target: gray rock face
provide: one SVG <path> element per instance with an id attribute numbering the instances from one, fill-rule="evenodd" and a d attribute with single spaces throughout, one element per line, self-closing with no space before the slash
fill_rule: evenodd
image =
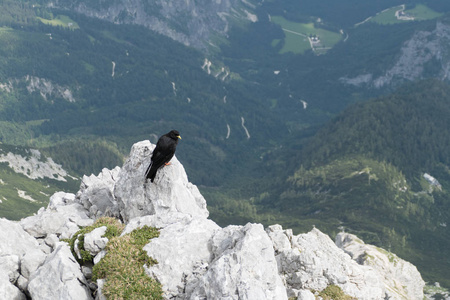
<path id="1" fill-rule="evenodd" d="M 377 77 L 372 74 L 362 74 L 353 78 L 344 77 L 339 80 L 346 84 L 357 86 L 363 86 L 367 85 L 374 88 L 381 88 L 386 86 L 397 85 L 407 81 L 412 81 L 425 78 L 431 75 L 424 72 L 429 64 L 439 64 L 439 74 L 432 74 L 431 76 L 440 78 L 443 80 L 449 80 L 450 72 L 450 25 L 440 21 L 438 21 L 434 30 L 430 31 L 419 31 L 414 34 L 411 39 L 405 42 L 401 50 L 399 57 L 393 66 L 387 70 L 382 75 Z"/>
<path id="2" fill-rule="evenodd" d="M 7 274 L 1 273 L 0 274 L 0 299 L 22 300 L 26 300 L 26 296 L 15 286 L 11 283 Z M 0 264 L 0 271 L 2 267 Z"/>
<path id="3" fill-rule="evenodd" d="M 290 230 L 283 231 L 279 225 L 271 226 L 267 229 L 268 234 L 274 243 L 279 272 L 282 276 L 287 288 L 294 291 L 307 290 L 323 290 L 329 285 L 338 285 L 347 294 L 358 299 L 384 299 L 385 291 L 384 286 L 378 281 L 378 276 L 374 270 L 369 267 L 359 265 L 355 262 L 345 253 L 338 248 L 329 237 L 318 230 L 314 229 L 308 233 L 294 236 Z M 289 241 L 290 245 L 286 242 Z"/>
<path id="4" fill-rule="evenodd" d="M 359 264 L 372 267 L 379 275 L 380 280 L 386 288 L 386 295 L 391 299 L 415 299 L 420 300 L 424 298 L 423 290 L 425 283 L 422 279 L 420 274 L 415 266 L 399 258 L 395 254 L 390 253 L 385 250 L 371 245 L 367 245 L 361 240 L 354 235 L 346 233 L 339 233 L 336 237 L 336 244 L 347 253 Z"/>
<path id="5" fill-rule="evenodd" d="M 29 272 L 38 267 L 42 260 L 44 254 L 39 248 L 39 244 L 35 239 L 22 229 L 22 227 L 16 222 L 9 221 L 5 219 L 0 219 L 0 299 L 26 299 L 26 295 L 15 286 L 26 286 L 27 280 L 24 276 L 28 278 Z M 29 258 L 36 257 L 36 261 Z"/>
<path id="6" fill-rule="evenodd" d="M 19 223 L 7 220 L 2 218 L 0 221 L 0 256 L 12 255 L 16 255 L 21 257 L 27 253 L 31 249 L 39 249 L 39 243 L 31 235 L 24 231 L 22 227 Z"/>
<path id="7" fill-rule="evenodd" d="M 79 265 L 73 256 L 68 246 L 64 243 L 60 243 L 56 248 L 51 255 L 48 256 L 44 263 L 29 279 L 28 290 L 32 298 L 36 300 L 39 299 L 45 300 L 50 299 L 92 299 L 85 277 L 82 273 Z"/>
<path id="8" fill-rule="evenodd" d="M 205 218 L 197 218 L 186 222 L 180 222 L 169 225 L 161 230 L 159 238 L 154 239 L 148 244 L 144 248 L 148 255 L 156 259 L 159 263 L 147 269 L 147 273 L 155 278 L 162 283 L 166 298 L 170 298 L 174 297 L 181 298 L 188 283 L 195 277 L 194 273 L 202 272 L 204 268 L 212 259 L 208 243 L 214 232 L 221 228 L 212 221 Z"/>
<path id="9" fill-rule="evenodd" d="M 217 232 L 213 237 L 211 241 L 212 254 L 215 258 L 211 261 L 205 274 L 199 278 L 189 299 L 283 299 L 287 299 L 286 289 L 279 274 L 272 244 L 261 224 L 249 224 L 242 226 L 229 226 Z"/>
<path id="10" fill-rule="evenodd" d="M 96 219 L 103 216 L 119 217 L 119 214 L 117 202 L 113 194 L 116 181 L 120 171 L 120 167 L 117 167 L 112 170 L 105 169 L 97 176 L 93 175 L 89 176 L 83 176 L 82 183 L 76 197 L 78 202 L 82 204 L 89 212 L 89 217 Z"/>
<path id="11" fill-rule="evenodd" d="M 21 220 L 20 223 L 25 231 L 37 238 L 45 238 L 51 234 L 55 234 L 60 238 L 68 238 L 82 227 L 91 225 L 94 221 L 88 217 L 88 213 L 81 204 L 67 201 L 68 196 L 70 200 L 74 198 L 73 193 L 70 197 L 65 193 L 57 193 L 52 196 L 48 209 L 41 208 L 36 215 L 31 216 Z"/>

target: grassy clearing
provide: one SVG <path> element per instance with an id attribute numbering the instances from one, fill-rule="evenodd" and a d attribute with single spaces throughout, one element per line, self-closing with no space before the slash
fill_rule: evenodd
<path id="1" fill-rule="evenodd" d="M 406 10 L 406 13 L 414 17 L 415 17 L 415 19 L 419 21 L 424 20 L 428 20 L 437 18 L 442 16 L 444 14 L 436 12 L 426 6 L 422 4 L 417 4 L 414 9 Z"/>
<path id="2" fill-rule="evenodd" d="M 39 17 L 36 18 L 42 22 L 42 23 L 53 26 L 60 26 L 65 28 L 69 28 L 73 30 L 78 29 L 80 28 L 78 24 L 67 16 L 63 15 L 58 15 L 54 18 L 50 19 L 46 19 Z"/>
<path id="3" fill-rule="evenodd" d="M 307 37 L 301 36 L 297 34 L 291 32 L 285 31 L 285 42 L 283 48 L 281 49 L 279 53 L 281 54 L 291 52 L 297 54 L 302 54 L 311 49 L 311 47 Z"/>
<path id="4" fill-rule="evenodd" d="M 284 47 L 279 51 L 282 53 L 292 52 L 296 54 L 301 54 L 306 52 L 307 50 L 312 49 L 316 52 L 319 51 L 322 53 L 324 48 L 327 49 L 331 48 L 342 39 L 342 35 L 338 33 L 315 27 L 314 23 L 298 23 L 286 20 L 286 19 L 280 16 L 272 16 L 271 18 L 272 22 L 281 26 L 285 34 Z M 307 37 L 314 36 L 320 39 L 319 43 L 312 45 Z M 275 40 L 272 45 L 279 44 Z"/>
<path id="5" fill-rule="evenodd" d="M 434 11 L 426 6 L 422 4 L 418 4 L 413 8 L 404 10 L 405 14 L 410 17 L 415 18 L 412 20 L 405 20 L 397 19 L 396 12 L 403 9 L 403 6 L 398 6 L 387 9 L 377 14 L 377 15 L 370 19 L 370 21 L 383 25 L 396 24 L 413 21 L 420 21 L 434 19 L 439 17 L 443 15 L 443 14 Z"/>

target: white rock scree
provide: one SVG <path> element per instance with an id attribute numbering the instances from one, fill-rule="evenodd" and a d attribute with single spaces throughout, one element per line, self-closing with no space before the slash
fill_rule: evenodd
<path id="1" fill-rule="evenodd" d="M 16 222 L 0 218 L 0 299 L 95 299 L 106 299 L 96 291 L 97 284 L 90 283 L 91 268 L 78 265 L 66 242 L 60 241 L 72 236 L 79 228 L 93 224 L 94 220 L 102 216 L 111 216 L 122 219 L 126 226 L 122 235 L 145 225 L 161 228 L 159 237 L 151 240 L 143 249 L 159 262 L 151 267 L 145 267 L 147 274 L 155 278 L 163 285 L 164 299 L 246 299 L 251 300 L 316 299 L 312 291 L 320 291 L 331 285 L 337 285 L 347 294 L 358 299 L 423 299 L 424 282 L 414 266 L 381 249 L 365 244 L 355 236 L 344 233 L 337 235 L 336 243 L 316 228 L 305 234 L 293 235 L 292 230 L 283 230 L 279 224 L 264 229 L 262 225 L 249 223 L 244 226 L 232 225 L 222 228 L 208 218 L 206 202 L 195 185 L 191 184 L 181 163 L 174 157 L 171 165 L 163 168 L 158 172 L 154 183 L 145 183 L 143 174 L 150 161 L 154 146 L 148 140 L 133 144 L 130 155 L 123 167 L 110 170 L 105 169 L 97 176 L 84 176 L 79 192 L 75 195 L 60 192 L 53 195 L 47 208 L 41 208 L 37 214 Z M 101 227 L 84 236 L 85 247 L 95 256 L 94 263 L 98 263 L 105 253 L 104 249 L 108 241 L 103 235 L 106 228 Z"/>

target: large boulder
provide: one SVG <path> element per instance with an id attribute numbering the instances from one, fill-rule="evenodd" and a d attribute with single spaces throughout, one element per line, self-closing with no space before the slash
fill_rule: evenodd
<path id="1" fill-rule="evenodd" d="M 165 166 L 159 169 L 153 183 L 145 180 L 145 172 L 150 163 L 153 150 L 155 146 L 148 141 L 143 141 L 133 145 L 129 156 L 121 170 L 115 186 L 114 194 L 118 202 L 121 217 L 127 224 L 132 218 L 148 215 L 161 215 L 173 212 L 178 212 L 197 217 L 207 218 L 209 213 L 206 207 L 206 202 L 196 186 L 189 182 L 185 170 L 174 155 L 169 166 Z"/>
<path id="2" fill-rule="evenodd" d="M 249 224 L 242 226 L 229 226 L 221 230 L 217 231 L 210 242 L 213 259 L 206 268 L 205 274 L 198 278 L 187 290 L 187 299 L 269 299 L 278 300 L 287 299 L 286 289 L 279 274 L 271 240 L 265 232 L 261 224 Z"/>
<path id="3" fill-rule="evenodd" d="M 0 256 L 12 255 L 16 255 L 20 257 L 24 255 L 28 252 L 34 250 L 38 250 L 39 244 L 36 239 L 26 232 L 18 222 L 10 221 L 6 219 L 2 218 L 0 221 Z"/>
<path id="4" fill-rule="evenodd" d="M 345 252 L 338 248 L 331 239 L 316 228 L 305 234 L 293 235 L 291 230 L 282 230 L 281 225 L 274 225 L 267 228 L 267 233 L 272 240 L 275 248 L 279 271 L 290 293 L 297 296 L 301 290 L 315 290 L 320 291 L 331 285 L 337 285 L 347 294 L 358 299 L 384 299 L 385 293 L 385 288 L 380 281 L 377 273 L 370 266 L 361 266 L 351 259 Z"/>
<path id="5" fill-rule="evenodd" d="M 42 264 L 45 255 L 36 239 L 23 230 L 19 223 L 0 218 L 0 299 L 26 299 L 25 294 L 16 286 L 26 286 L 29 275 L 35 269 Z M 29 260 L 33 257 L 37 259 Z"/>
<path id="6" fill-rule="evenodd" d="M 91 225 L 94 221 L 90 218 L 89 218 L 87 210 L 80 204 L 75 201 L 75 194 L 59 192 L 52 195 L 47 209 L 43 208 L 40 209 L 37 214 L 23 219 L 20 222 L 24 230 L 36 238 L 45 238 L 49 235 L 54 234 L 61 238 L 69 238 L 82 227 Z"/>
<path id="7" fill-rule="evenodd" d="M 62 299 L 77 299 L 81 300 L 88 299 L 92 299 L 92 297 L 85 278 L 81 271 L 80 265 L 76 261 L 69 248 L 66 243 L 59 243 L 54 251 L 47 258 L 42 266 L 37 269 L 29 278 L 28 290 L 33 300 Z"/>
<path id="8" fill-rule="evenodd" d="M 410 263 L 401 259 L 396 255 L 385 250 L 372 245 L 368 245 L 354 235 L 343 232 L 336 235 L 336 243 L 338 247 L 342 249 L 352 257 L 356 262 L 362 265 L 372 267 L 379 275 L 380 280 L 386 288 L 386 294 L 388 299 L 403 299 L 420 300 L 424 298 L 423 290 L 425 283 L 422 278 L 416 267 Z"/>
<path id="9" fill-rule="evenodd" d="M 119 211 L 117 202 L 114 196 L 114 188 L 121 169 L 119 166 L 111 170 L 105 168 L 97 175 L 83 176 L 82 182 L 76 196 L 77 201 L 81 204 L 89 211 L 89 215 L 93 220 L 103 216 L 119 217 Z"/>
<path id="10" fill-rule="evenodd" d="M 212 254 L 209 246 L 209 242 L 214 233 L 221 228 L 212 221 L 204 218 L 193 218 L 169 225 L 160 230 L 160 236 L 154 239 L 144 247 L 150 257 L 155 258 L 159 263 L 147 269 L 147 273 L 158 280 L 162 284 L 166 298 L 170 298 L 174 297 L 183 298 L 186 288 L 196 276 L 202 274 L 212 259 Z"/>
<path id="11" fill-rule="evenodd" d="M 26 297 L 24 293 L 23 293 L 15 286 L 10 282 L 8 275 L 2 272 L 1 265 L 0 267 L 0 299 L 17 300 L 26 300 Z"/>

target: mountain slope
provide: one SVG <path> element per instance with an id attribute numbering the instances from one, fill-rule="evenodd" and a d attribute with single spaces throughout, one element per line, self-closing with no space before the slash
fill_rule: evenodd
<path id="1" fill-rule="evenodd" d="M 86 1 L 64 1 L 58 1 L 56 5 L 61 8 L 69 9 L 88 16 L 110 21 L 119 24 L 135 24 L 144 26 L 154 31 L 169 37 L 184 44 L 198 48 L 206 48 L 215 35 L 225 36 L 227 34 L 232 22 L 245 22 L 256 21 L 257 17 L 252 12 L 259 1 L 226 0 L 222 1 L 194 1 L 170 2 L 157 0 L 155 1 L 144 1 L 140 0 L 126 1 L 100 1 L 96 0 Z"/>
<path id="2" fill-rule="evenodd" d="M 2 54 L 0 80 L 0 96 L 2 100 L 0 114 L 5 129 L 0 132 L 3 142 L 8 143 L 46 147 L 72 139 L 102 137 L 118 145 L 121 150 L 127 149 L 134 140 L 151 137 L 155 139 L 172 128 L 179 129 L 185 138 L 180 145 L 180 156 L 193 171 L 192 176 L 204 184 L 217 185 L 224 173 L 244 162 L 258 157 L 252 152 L 266 140 L 275 138 L 278 131 L 285 131 L 283 122 L 277 120 L 276 108 L 271 109 L 271 103 L 255 85 L 231 76 L 227 79 L 217 78 L 202 69 L 205 58 L 201 53 L 143 28 L 129 25 L 117 25 L 73 14 L 58 14 L 56 10 L 52 20 L 68 18 L 78 29 L 45 25 L 2 28 L 0 38 L 2 42 Z M 236 148 L 237 143 L 250 150 L 237 161 L 233 156 L 243 150 Z M 203 166 L 207 161 L 214 172 L 206 171 Z"/>
<path id="3" fill-rule="evenodd" d="M 0 217 L 4 217 L 12 220 L 17 220 L 35 213 L 40 208 L 47 205 L 49 196 L 56 192 L 61 190 L 68 191 L 74 191 L 79 185 L 79 179 L 70 174 L 50 157 L 46 156 L 38 150 L 15 146 L 0 144 Z"/>
<path id="4" fill-rule="evenodd" d="M 302 166 L 288 179 L 288 184 L 276 203 L 272 205 L 292 222 L 298 222 L 302 228 L 314 222 L 329 228 L 330 233 L 341 227 L 354 232 L 375 244 L 394 250 L 402 256 L 415 262 L 427 280 L 439 280 L 449 284 L 445 279 L 450 277 L 442 257 L 449 250 L 447 225 L 450 220 L 450 158 L 448 154 L 450 143 L 450 87 L 438 81 L 425 81 L 413 86 L 408 86 L 391 95 L 352 106 L 317 133 L 306 145 L 301 156 Z"/>

